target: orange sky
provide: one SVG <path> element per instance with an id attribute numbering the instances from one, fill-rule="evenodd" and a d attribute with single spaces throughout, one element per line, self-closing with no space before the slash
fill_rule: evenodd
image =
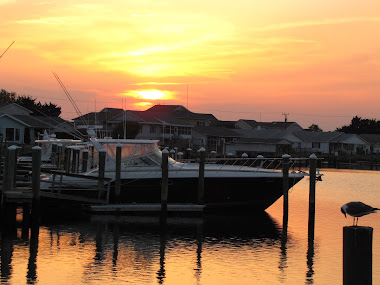
<path id="1" fill-rule="evenodd" d="M 316 122 L 325 132 L 349 123 L 353 116 L 380 119 L 380 59 L 378 53 L 380 49 L 380 0 L 329 0 L 311 1 L 291 0 L 285 1 L 227 0 L 159 1 L 140 0 L 78 1 L 52 1 L 0 0 L 0 54 L 14 41 L 13 45 L 0 60 L 0 88 L 31 96 L 42 102 L 52 102 L 62 107 L 62 118 L 71 119 L 77 115 L 52 74 L 56 71 L 83 114 L 106 107 L 123 108 L 123 97 L 127 109 L 142 110 L 154 104 L 182 104 L 194 112 L 211 113 L 221 120 L 252 119 L 264 121 L 284 120 L 283 113 L 289 113 L 288 120 L 297 122 L 305 128 Z"/>

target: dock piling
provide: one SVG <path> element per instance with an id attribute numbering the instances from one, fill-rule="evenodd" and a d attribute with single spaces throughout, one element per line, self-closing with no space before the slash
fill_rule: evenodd
<path id="1" fill-rule="evenodd" d="M 314 236 L 315 219 L 315 205 L 316 185 L 316 175 L 317 157 L 315 154 L 311 154 L 313 155 L 310 155 L 310 162 L 309 175 L 310 179 L 309 188 L 309 213 L 308 228 L 309 234 L 310 236 Z"/>
<path id="2" fill-rule="evenodd" d="M 99 162 L 98 179 L 99 177 L 98 184 L 98 188 L 99 190 L 104 189 L 104 184 L 105 168 L 106 152 L 104 149 L 100 149 L 102 150 L 99 150 Z"/>
<path id="3" fill-rule="evenodd" d="M 162 214 L 166 214 L 167 212 L 167 208 L 168 188 L 168 159 L 169 153 L 167 149 L 164 149 L 162 152 L 162 176 L 161 195 L 161 212 Z"/>
<path id="4" fill-rule="evenodd" d="M 3 192 L 7 191 L 11 191 L 14 190 L 15 185 L 15 181 L 16 155 L 16 151 L 17 147 L 15 146 L 11 146 L 6 149 L 5 156 L 4 166 L 3 179 Z"/>
<path id="5" fill-rule="evenodd" d="M 198 188 L 198 204 L 202 205 L 203 203 L 204 205 L 204 181 L 205 163 L 206 155 L 206 151 L 203 147 L 199 149 L 199 154 L 200 158 L 199 165 L 199 169 Z"/>
<path id="6" fill-rule="evenodd" d="M 282 163 L 283 181 L 283 192 L 284 212 L 288 213 L 288 203 L 289 197 L 288 199 L 289 187 L 289 167 L 290 155 L 284 154 L 282 157 Z"/>
<path id="7" fill-rule="evenodd" d="M 32 216 L 36 216 L 36 214 L 35 213 L 39 211 L 40 201 L 40 186 L 41 164 L 41 147 L 37 146 L 36 146 L 32 148 L 32 191 L 33 195 L 32 206 Z"/>
<path id="8" fill-rule="evenodd" d="M 115 184 L 115 201 L 116 203 L 120 203 L 121 184 L 121 148 L 122 148 L 121 144 L 117 144 L 116 151 L 116 165 Z"/>
<path id="9" fill-rule="evenodd" d="M 373 228 L 369 227 L 355 226 L 343 227 L 343 285 L 351 285 L 355 284 L 368 285 L 372 284 L 372 254 L 373 232 Z"/>

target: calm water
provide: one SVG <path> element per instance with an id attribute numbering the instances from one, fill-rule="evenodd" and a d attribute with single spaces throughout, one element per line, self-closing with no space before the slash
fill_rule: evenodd
<path id="1" fill-rule="evenodd" d="M 281 247 L 282 225 L 282 198 L 261 215 L 248 217 L 236 216 L 231 217 L 211 215 L 202 218 L 170 217 L 165 227 L 159 227 L 158 219 L 143 217 L 119 217 L 93 216 L 87 221 L 65 222 L 50 224 L 45 224 L 28 236 L 20 228 L 14 233 L 1 233 L 1 283 L 12 284 L 181 284 L 240 284 L 342 284 L 342 227 L 353 223 L 351 218 L 345 219 L 340 210 L 341 205 L 349 201 L 359 200 L 374 206 L 380 207 L 380 172 L 372 171 L 337 170 L 325 169 L 323 182 L 317 182 L 316 218 L 314 247 L 308 247 L 308 178 L 301 181 L 290 193 L 288 237 L 285 247 Z M 359 225 L 365 225 L 374 227 L 373 258 L 373 284 L 380 284 L 380 213 L 360 218 Z"/>

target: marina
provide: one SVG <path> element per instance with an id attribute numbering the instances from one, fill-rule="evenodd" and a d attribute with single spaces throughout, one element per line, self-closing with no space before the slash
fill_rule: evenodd
<path id="1" fill-rule="evenodd" d="M 1 240 L 1 283 L 19 284 L 30 283 L 47 284 L 53 281 L 57 284 L 234 284 L 341 284 L 343 276 L 342 244 L 343 240 L 342 227 L 352 224 L 352 219 L 345 218 L 340 211 L 340 207 L 346 202 L 358 199 L 374 205 L 380 205 L 377 186 L 380 182 L 380 172 L 374 171 L 321 169 L 324 174 L 323 182 L 317 182 L 315 233 L 311 243 L 308 232 L 308 205 L 309 183 L 308 179 L 302 180 L 289 191 L 289 217 L 287 231 L 287 243 L 283 243 L 283 200 L 279 200 L 261 214 L 236 214 L 232 215 L 208 214 L 202 217 L 169 217 L 163 226 L 158 216 L 90 215 L 81 219 L 68 216 L 62 219 L 44 216 L 37 230 L 32 228 L 28 231 L 22 222 L 22 211 L 17 213 L 17 227 L 12 231 L 2 231 Z M 380 243 L 379 220 L 377 214 L 372 214 L 360 219 L 360 225 L 374 227 L 373 262 L 373 284 L 380 283 Z"/>

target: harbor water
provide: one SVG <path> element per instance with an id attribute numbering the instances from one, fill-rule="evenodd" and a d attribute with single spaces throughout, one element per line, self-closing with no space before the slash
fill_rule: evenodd
<path id="1" fill-rule="evenodd" d="M 282 198 L 261 214 L 208 214 L 203 217 L 169 217 L 164 225 L 155 217 L 93 215 L 83 219 L 62 218 L 58 220 L 42 218 L 40 227 L 29 232 L 22 229 L 21 225 L 13 232 L 1 231 L 1 284 L 156 284 L 177 285 L 194 284 L 205 285 L 238 284 L 343 284 L 343 227 L 353 225 L 352 217 L 345 218 L 339 208 L 348 201 L 361 201 L 375 207 L 380 207 L 380 171 L 322 169 L 323 181 L 318 181 L 316 187 L 316 214 L 314 239 L 308 239 L 308 213 L 309 181 L 307 177 L 289 191 L 289 216 L 286 240 L 284 239 L 282 226 L 283 216 Z M 373 227 L 373 284 L 380 284 L 380 213 L 359 218 L 359 225 Z"/>

